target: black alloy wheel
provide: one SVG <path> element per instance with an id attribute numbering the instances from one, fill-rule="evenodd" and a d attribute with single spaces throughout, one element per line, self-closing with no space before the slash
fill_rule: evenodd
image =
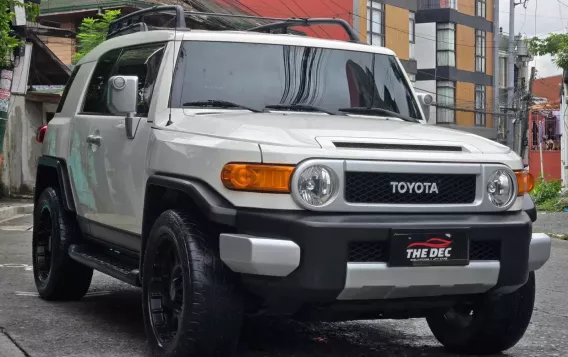
<path id="1" fill-rule="evenodd" d="M 37 274 L 40 281 L 45 283 L 49 277 L 51 266 L 52 255 L 51 242 L 53 231 L 52 220 L 52 216 L 48 205 L 43 205 L 40 210 L 34 253 L 34 258 L 37 268 Z"/>
<path id="2" fill-rule="evenodd" d="M 81 241 L 81 233 L 76 224 L 74 215 L 66 211 L 61 203 L 62 201 L 59 192 L 56 188 L 48 187 L 40 195 L 35 203 L 34 212 L 34 223 L 32 235 L 32 250 L 33 270 L 36 287 L 41 298 L 47 300 L 80 300 L 89 289 L 93 273 L 93 269 L 79 263 L 70 258 L 68 251 L 70 246 Z"/>
<path id="3" fill-rule="evenodd" d="M 155 335 L 162 348 L 167 348 L 168 343 L 176 336 L 180 327 L 180 323 L 183 310 L 184 293 L 183 290 L 183 272 L 180 258 L 173 241 L 167 234 L 163 234 L 160 238 L 158 245 L 150 279 L 148 299 L 148 305 L 151 309 L 150 314 L 150 320 Z"/>

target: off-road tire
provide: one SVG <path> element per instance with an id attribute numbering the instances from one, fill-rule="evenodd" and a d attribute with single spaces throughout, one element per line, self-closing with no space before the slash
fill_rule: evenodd
<path id="1" fill-rule="evenodd" d="M 528 281 L 520 288 L 512 293 L 485 299 L 474 305 L 472 321 L 464 326 L 457 326 L 446 319 L 445 314 L 436 314 L 426 318 L 431 330 L 439 342 L 443 344 L 448 351 L 463 354 L 495 354 L 509 349 L 518 343 L 525 333 L 531 319 L 535 300 L 535 274 L 531 271 Z"/>
<path id="2" fill-rule="evenodd" d="M 168 210 L 161 214 L 154 224 L 149 236 L 145 251 L 142 279 L 144 319 L 147 337 L 154 355 L 173 357 L 182 356 L 231 356 L 237 348 L 243 317 L 243 302 L 235 274 L 224 265 L 219 256 L 218 237 L 206 234 L 192 219 L 189 214 L 176 210 Z M 166 324 L 157 323 L 162 319 L 168 321 L 172 333 L 168 335 Z M 169 264 L 165 256 L 176 256 L 175 263 Z M 166 340 L 157 335 L 174 336 Z M 172 271 L 171 275 L 163 274 L 164 271 Z M 175 314 L 167 311 L 178 310 Z M 172 265 L 172 270 L 165 267 Z M 176 288 L 177 283 L 183 287 Z M 169 244 L 169 248 L 163 248 Z"/>
<path id="3" fill-rule="evenodd" d="M 47 300 L 80 300 L 87 292 L 92 281 L 93 270 L 71 259 L 68 254 L 69 247 L 77 238 L 78 231 L 72 217 L 64 210 L 60 196 L 56 189 L 49 187 L 42 192 L 35 205 L 34 209 L 32 243 L 33 270 L 36 287 L 41 298 Z M 43 263 L 40 264 L 38 252 L 43 252 Z"/>

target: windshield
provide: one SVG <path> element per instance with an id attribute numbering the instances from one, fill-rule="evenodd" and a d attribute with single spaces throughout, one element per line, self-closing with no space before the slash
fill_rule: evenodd
<path id="1" fill-rule="evenodd" d="M 420 113 L 402 69 L 393 56 L 362 52 L 310 47 L 248 43 L 185 41 L 182 46 L 174 76 L 172 99 L 172 107 L 181 108 L 186 103 L 210 100 L 221 100 L 262 111 L 266 106 L 281 105 L 309 105 L 331 113 L 344 114 L 337 109 L 369 107 L 380 108 L 421 120 Z"/>

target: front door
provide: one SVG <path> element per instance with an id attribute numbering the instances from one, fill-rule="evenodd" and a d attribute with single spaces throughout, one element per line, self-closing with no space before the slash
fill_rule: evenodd
<path id="1" fill-rule="evenodd" d="M 90 223 L 91 233 L 94 237 L 134 251 L 139 251 L 145 184 L 146 152 L 151 126 L 147 119 L 154 81 L 157 75 L 165 45 L 160 43 L 121 49 L 118 54 L 110 52 L 101 58 L 94 71 L 85 101 L 85 108 L 76 118 L 90 123 L 88 134 L 85 140 L 88 146 L 86 153 L 86 160 L 89 166 L 88 179 L 94 195 L 94 208 L 85 214 Z M 114 75 L 136 75 L 139 79 L 139 102 L 135 121 L 138 125 L 134 139 L 127 139 L 124 116 L 113 116 L 108 110 L 106 102 L 106 86 L 109 78 Z"/>

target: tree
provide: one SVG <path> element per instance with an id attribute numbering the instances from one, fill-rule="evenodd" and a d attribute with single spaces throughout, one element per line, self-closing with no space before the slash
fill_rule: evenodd
<path id="1" fill-rule="evenodd" d="M 527 41 L 531 53 L 538 56 L 549 55 L 553 55 L 553 62 L 559 67 L 565 71 L 568 71 L 568 34 L 551 34 L 544 38 L 533 37 Z"/>
<path id="2" fill-rule="evenodd" d="M 13 10 L 16 6 L 23 7 L 26 9 L 27 16 L 29 21 L 35 22 L 35 18 L 39 13 L 39 8 L 36 4 L 26 3 L 25 4 L 16 0 L 0 0 L 0 9 L 5 9 L 4 11 L 0 11 L 0 68 L 12 68 L 11 55 L 16 47 L 22 45 L 22 41 L 13 31 L 11 25 L 15 14 Z"/>
<path id="3" fill-rule="evenodd" d="M 73 62 L 76 63 L 89 52 L 101 43 L 105 41 L 110 23 L 120 15 L 121 10 L 106 10 L 105 12 L 99 15 L 99 18 L 84 18 L 79 28 L 76 38 L 78 42 L 77 51 L 73 57 Z"/>

